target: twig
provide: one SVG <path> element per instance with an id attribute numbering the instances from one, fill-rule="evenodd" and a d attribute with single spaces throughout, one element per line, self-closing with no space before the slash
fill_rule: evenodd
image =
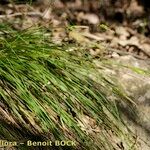
<path id="1" fill-rule="evenodd" d="M 25 15 L 26 16 L 34 16 L 41 17 L 44 15 L 41 13 L 37 12 L 33 12 L 21 13 L 20 12 L 16 13 L 7 15 L 0 15 L 0 19 L 8 18 L 21 16 Z"/>
<path id="2" fill-rule="evenodd" d="M 121 55 L 130 55 L 136 58 L 141 59 L 145 59 L 145 58 L 138 55 L 134 54 L 130 52 L 122 51 L 118 49 L 112 48 L 110 46 L 102 45 L 97 45 L 99 44 L 95 45 L 98 46 L 101 50 L 102 46 L 105 50 L 106 48 L 106 51 L 110 51 L 115 52 Z"/>
<path id="3" fill-rule="evenodd" d="M 121 55 L 130 55 L 136 58 L 141 59 L 145 59 L 145 58 L 135 54 L 128 52 L 123 51 L 116 49 L 108 47 L 106 48 L 108 51 L 112 51 L 117 53 Z"/>
<path id="4" fill-rule="evenodd" d="M 129 44 L 129 46 L 133 46 L 140 50 L 141 51 L 146 55 L 149 57 L 150 57 L 150 53 L 145 50 L 140 46 L 139 45 L 135 45 Z"/>

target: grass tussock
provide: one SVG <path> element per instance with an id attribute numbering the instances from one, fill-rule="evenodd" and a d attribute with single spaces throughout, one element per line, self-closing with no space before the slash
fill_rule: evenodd
<path id="1" fill-rule="evenodd" d="M 125 127 L 120 118 L 115 104 L 112 100 L 107 98 L 109 94 L 117 99 L 122 100 L 127 99 L 127 98 L 116 85 L 112 80 L 96 70 L 94 63 L 85 57 L 78 56 L 72 52 L 67 52 L 67 50 L 51 42 L 50 37 L 45 34 L 46 30 L 41 28 L 25 30 L 26 31 L 15 31 L 8 27 L 1 25 L 0 30 L 1 34 L 0 39 L 0 115 L 0 138 L 3 139 L 19 141 L 25 141 L 30 139 L 37 140 L 47 140 L 49 139 L 53 141 L 58 140 L 75 140 L 77 144 L 76 149 L 113 149 L 114 145 L 112 141 L 112 137 L 118 138 L 124 142 L 126 147 L 130 147 L 129 140 L 130 135 L 125 132 Z M 94 130 L 95 127 L 98 130 Z"/>

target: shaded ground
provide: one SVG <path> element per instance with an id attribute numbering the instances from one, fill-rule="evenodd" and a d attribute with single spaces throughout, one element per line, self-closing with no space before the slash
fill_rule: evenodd
<path id="1" fill-rule="evenodd" d="M 129 54 L 141 59 L 145 59 L 150 58 L 149 45 L 150 44 L 148 22 L 147 17 L 145 14 L 144 8 L 140 5 L 134 0 L 131 2 L 127 1 L 121 1 L 117 3 L 111 4 L 105 1 L 101 4 L 98 0 L 92 1 L 93 2 L 87 1 L 81 2 L 80 0 L 72 1 L 64 1 L 64 2 L 57 0 L 55 2 L 51 1 L 44 4 L 35 3 L 33 6 L 29 5 L 20 4 L 16 5 L 9 4 L 1 7 L 1 13 L 0 17 L 1 21 L 8 21 L 14 28 L 22 30 L 31 27 L 32 25 L 39 24 L 46 26 L 50 30 L 53 37 L 54 41 L 59 42 L 63 40 L 66 42 L 71 42 L 75 44 L 74 40 L 75 41 L 80 44 L 89 41 L 99 42 L 105 47 L 109 47 L 106 53 L 114 54 L 123 55 Z M 93 50 L 89 52 L 95 55 L 99 55 L 99 50 Z M 76 35 L 73 34 L 74 30 Z"/>

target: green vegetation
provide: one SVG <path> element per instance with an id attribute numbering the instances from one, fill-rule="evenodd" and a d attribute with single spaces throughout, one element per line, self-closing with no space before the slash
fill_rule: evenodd
<path id="1" fill-rule="evenodd" d="M 119 138 L 128 149 L 133 146 L 131 140 L 132 136 L 128 132 L 120 117 L 114 101 L 110 97 L 120 101 L 129 99 L 126 96 L 112 79 L 97 71 L 96 67 L 91 59 L 81 56 L 79 56 L 73 52 L 68 52 L 66 47 L 64 48 L 51 42 L 50 34 L 46 34 L 46 29 L 42 28 L 30 29 L 22 31 L 16 31 L 8 27 L 1 25 L 0 30 L 1 34 L 0 39 L 0 113 L 2 117 L 0 117 L 0 139 L 4 139 L 14 141 L 18 141 L 34 140 L 38 141 L 47 140 L 75 140 L 77 144 L 75 149 L 79 149 L 79 148 L 88 150 L 95 149 L 113 149 L 114 145 L 112 139 L 116 139 Z M 18 149 L 27 149 L 23 145 Z"/>

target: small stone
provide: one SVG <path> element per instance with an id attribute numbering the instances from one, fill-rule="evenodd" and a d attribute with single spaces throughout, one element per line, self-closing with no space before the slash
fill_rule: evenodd
<path id="1" fill-rule="evenodd" d="M 114 52 L 112 54 L 112 58 L 119 58 L 120 57 L 118 53 Z"/>

